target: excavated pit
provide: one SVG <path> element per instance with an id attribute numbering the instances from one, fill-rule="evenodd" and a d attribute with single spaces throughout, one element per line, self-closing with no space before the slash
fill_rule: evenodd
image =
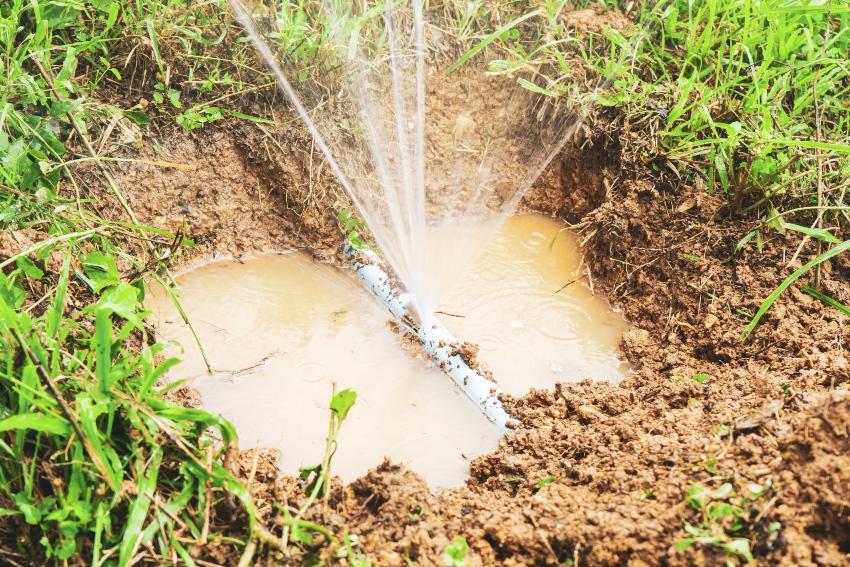
<path id="1" fill-rule="evenodd" d="M 388 327 L 386 310 L 349 273 L 318 263 L 300 251 L 284 254 L 259 256 L 241 261 L 223 260 L 187 271 L 177 278 L 180 301 L 200 339 L 214 372 L 208 377 L 202 353 L 165 290 L 153 288 L 145 302 L 156 318 L 158 338 L 177 341 L 184 346 L 183 363 L 169 373 L 173 380 L 194 377 L 190 385 L 199 392 L 202 406 L 234 422 L 243 447 L 277 448 L 282 472 L 293 475 L 322 456 L 331 386 L 356 390 L 359 400 L 342 430 L 333 468 L 347 483 L 368 472 L 386 457 L 423 475 L 431 487 L 462 486 L 468 475 L 469 459 L 495 449 L 501 434 L 418 349 L 412 336 L 397 337 Z M 457 337 L 466 339 L 464 356 L 473 364 L 482 360 L 505 392 L 521 397 L 533 387 L 550 388 L 560 381 L 577 381 L 587 377 L 617 381 L 628 370 L 616 351 L 626 323 L 586 287 L 579 272 L 581 260 L 575 237 L 560 230 L 561 224 L 544 216 L 527 214 L 507 219 L 498 230 L 495 219 L 439 227 L 428 246 L 435 252 L 489 238 L 482 255 L 469 248 L 433 276 L 435 288 L 446 287 L 437 314 Z M 466 267 L 459 285 L 451 285 L 462 266 Z"/>
<path id="2" fill-rule="evenodd" d="M 840 486 L 850 465 L 846 456 L 849 319 L 792 287 L 768 313 L 753 338 L 741 343 L 742 311 L 752 312 L 788 273 L 787 261 L 801 243 L 798 234 L 776 235 L 760 253 L 749 246 L 736 254 L 735 245 L 754 225 L 728 216 L 725 198 L 654 173 L 639 156 L 640 136 L 618 117 L 601 117 L 547 170 L 524 200 L 522 208 L 579 223 L 587 284 L 624 313 L 631 326 L 619 346 L 635 371 L 617 384 L 582 381 L 507 399 L 507 406 L 521 421 L 519 429 L 502 440 L 495 451 L 472 460 L 467 486 L 437 493 L 405 466 L 387 462 L 348 485 L 334 484 L 326 504 L 308 516 L 335 531 L 356 534 L 367 557 L 377 564 L 433 563 L 457 534 L 470 541 L 470 564 L 553 565 L 567 559 L 593 565 L 718 563 L 726 557 L 717 547 L 694 547 L 685 554 L 673 551 L 673 540 L 685 536 L 684 524 L 701 522 L 698 512 L 687 507 L 684 494 L 696 483 L 712 488 L 729 481 L 742 491 L 750 482 L 770 487 L 765 498 L 752 502 L 744 533 L 759 556 L 776 563 L 843 565 L 846 561 L 848 519 L 839 494 L 818 487 Z M 195 171 L 157 168 L 139 163 L 123 165 L 118 179 L 141 221 L 165 228 L 178 229 L 185 219 L 198 245 L 175 260 L 180 268 L 204 258 L 247 256 L 265 250 L 301 250 L 323 260 L 339 261 L 335 210 L 348 204 L 302 132 L 284 126 L 272 131 L 273 139 L 249 124 L 218 124 L 197 133 L 157 130 L 133 157 L 153 157 L 194 165 Z M 228 462 L 261 505 L 261 521 L 274 522 L 271 502 L 300 498 L 300 483 L 278 472 L 273 454 L 250 451 Z M 839 256 L 822 270 L 822 287 L 846 305 L 850 261 Z M 233 558 L 223 551 L 210 557 L 224 563 Z M 778 533 L 766 529 L 776 521 L 783 526 Z"/>

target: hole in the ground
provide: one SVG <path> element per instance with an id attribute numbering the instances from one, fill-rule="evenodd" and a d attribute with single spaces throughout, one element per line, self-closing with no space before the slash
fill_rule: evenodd
<path id="1" fill-rule="evenodd" d="M 467 459 L 495 448 L 499 434 L 441 372 L 399 347 L 399 338 L 387 329 L 387 312 L 350 274 L 315 262 L 302 252 L 258 257 L 244 262 L 222 261 L 202 266 L 177 278 L 182 304 L 193 323 L 216 373 L 209 377 L 189 331 L 161 290 L 152 290 L 147 303 L 157 317 L 162 338 L 178 340 L 185 348 L 184 361 L 171 375 L 176 378 L 196 376 L 193 385 L 200 393 L 204 406 L 235 422 L 243 449 L 257 446 L 280 449 L 283 472 L 296 473 L 299 466 L 312 465 L 321 458 L 332 382 L 359 392 L 358 401 L 343 429 L 333 467 L 348 482 L 378 464 L 385 455 L 419 472 L 436 488 L 462 484 L 467 475 Z M 443 302 L 441 318 L 460 338 L 480 344 L 479 358 L 489 366 L 502 389 L 520 396 L 533 387 L 551 387 L 555 382 L 588 378 L 619 379 L 626 369 L 615 353 L 626 322 L 586 288 L 576 237 L 562 230 L 560 223 L 539 215 L 522 215 L 508 219 L 495 236 L 487 222 L 476 221 L 440 229 L 432 245 L 442 250 L 461 239 L 489 238 L 485 250 Z"/>

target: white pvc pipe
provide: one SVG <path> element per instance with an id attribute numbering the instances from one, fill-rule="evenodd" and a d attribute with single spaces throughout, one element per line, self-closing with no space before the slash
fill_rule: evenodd
<path id="1" fill-rule="evenodd" d="M 496 384 L 477 371 L 471 368 L 457 352 L 460 344 L 433 314 L 424 314 L 421 320 L 417 319 L 412 312 L 410 306 L 411 300 L 410 295 L 394 284 L 377 255 L 369 250 L 354 250 L 349 248 L 345 251 L 352 257 L 351 267 L 368 289 L 382 301 L 395 318 L 403 322 L 415 332 L 426 351 L 434 358 L 438 366 L 451 377 L 472 402 L 476 404 L 489 420 L 505 431 L 516 422 L 504 410 L 498 396 L 501 392 Z"/>

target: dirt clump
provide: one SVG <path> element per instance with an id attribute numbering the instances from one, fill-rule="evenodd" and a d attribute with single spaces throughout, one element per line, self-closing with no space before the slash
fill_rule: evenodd
<path id="1" fill-rule="evenodd" d="M 607 28 L 621 31 L 634 25 L 632 21 L 619 10 L 606 8 L 603 4 L 597 4 L 588 8 L 576 10 L 571 8 L 563 11 L 561 18 L 567 28 L 576 30 L 580 35 L 593 34 L 600 34 Z"/>
<path id="2" fill-rule="evenodd" d="M 780 450 L 787 467 L 782 478 L 786 484 L 785 493 L 797 502 L 797 506 L 789 506 L 786 502 L 777 507 L 777 516 L 782 519 L 793 562 L 798 564 L 845 565 L 850 551 L 850 503 L 846 489 L 850 484 L 850 392 L 844 391 L 817 396 L 809 408 L 783 426 L 785 433 L 780 439 Z M 820 544 L 816 546 L 798 545 L 800 541 L 815 540 Z"/>
<path id="3" fill-rule="evenodd" d="M 152 132 L 140 149 L 131 144 L 115 150 L 133 159 L 118 166 L 114 176 L 139 222 L 175 232 L 182 231 L 195 241 L 196 247 L 189 251 L 189 259 L 242 256 L 274 250 L 307 249 L 321 259 L 327 260 L 337 255 L 341 244 L 334 210 L 349 203 L 335 183 L 331 184 L 327 175 L 310 168 L 313 158 L 318 168 L 322 161 L 316 156 L 305 155 L 301 149 L 309 146 L 305 132 L 289 129 L 275 136 L 245 124 L 233 122 L 196 132 L 167 127 Z M 123 218 L 126 214 L 114 204 L 114 199 L 99 199 L 102 214 L 108 218 Z M 95 190 L 95 196 L 103 197 L 103 190 Z"/>

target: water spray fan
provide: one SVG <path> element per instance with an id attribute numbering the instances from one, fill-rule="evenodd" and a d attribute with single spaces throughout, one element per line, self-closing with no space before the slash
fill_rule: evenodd
<path id="1" fill-rule="evenodd" d="M 579 115 L 563 84 L 547 84 L 547 67 L 565 63 L 559 44 L 547 41 L 556 19 L 546 17 L 540 10 L 522 14 L 501 13 L 504 23 L 492 23 L 493 18 L 450 13 L 462 8 L 452 3 L 427 9 L 421 0 L 366 0 L 356 3 L 340 0 L 294 3 L 281 1 L 251 3 L 251 12 L 238 0 L 230 0 L 236 15 L 272 72 L 292 108 L 297 112 L 368 227 L 381 254 L 347 247 L 351 268 L 400 323 L 416 334 L 424 349 L 493 423 L 502 428 L 510 427 L 512 421 L 501 405 L 498 386 L 459 354 L 459 343 L 433 313 L 440 297 L 428 285 L 429 256 L 425 248 L 430 228 L 438 224 L 476 217 L 506 216 L 515 210 L 523 194 L 563 146 L 579 123 Z M 532 65 L 515 60 L 518 53 L 544 54 Z M 459 21 L 467 22 L 454 34 L 444 32 Z"/>

